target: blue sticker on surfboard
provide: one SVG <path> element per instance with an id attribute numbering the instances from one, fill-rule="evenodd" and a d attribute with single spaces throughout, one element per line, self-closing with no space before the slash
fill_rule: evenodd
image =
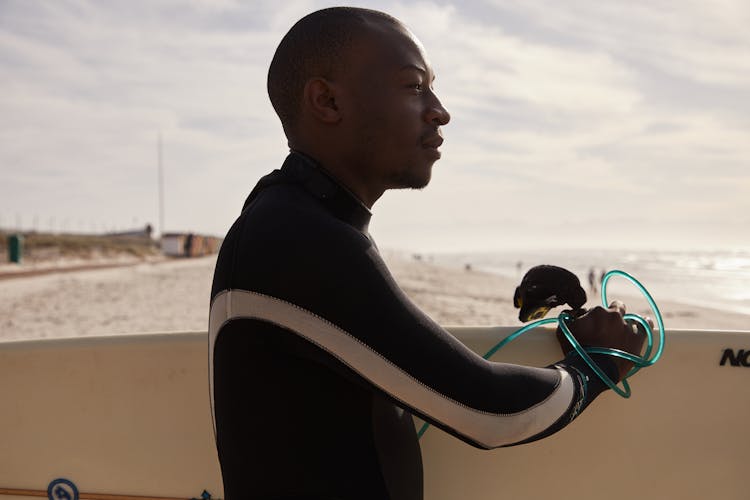
<path id="1" fill-rule="evenodd" d="M 47 490 L 48 500 L 79 500 L 79 493 L 77 488 L 73 482 L 63 478 L 59 478 L 50 482 Z"/>

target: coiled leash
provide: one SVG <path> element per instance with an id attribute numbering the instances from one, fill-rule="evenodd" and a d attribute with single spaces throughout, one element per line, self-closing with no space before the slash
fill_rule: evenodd
<path id="1" fill-rule="evenodd" d="M 601 288 L 602 306 L 608 307 L 607 287 L 611 278 L 619 276 L 631 282 L 646 299 L 653 313 L 658 333 L 658 343 L 654 352 L 654 331 L 646 319 L 636 314 L 628 313 L 622 316 L 626 323 L 635 324 L 646 333 L 646 348 L 642 357 L 614 348 L 582 347 L 570 330 L 568 325 L 574 318 L 569 311 L 562 311 L 557 318 L 540 319 L 524 326 L 504 338 L 484 354 L 483 359 L 489 359 L 499 350 L 512 341 L 531 330 L 548 324 L 557 324 L 570 344 L 593 371 L 606 385 L 623 398 L 630 398 L 631 391 L 627 380 L 641 369 L 655 364 L 661 356 L 664 348 L 664 327 L 662 315 L 651 295 L 641 283 L 628 273 L 618 270 L 613 270 L 606 273 L 602 279 Z M 569 289 L 574 299 L 569 298 L 564 292 L 541 293 L 547 297 L 533 307 L 526 304 L 526 312 L 522 307 L 521 318 L 543 317 L 551 307 L 568 303 L 578 308 L 584 304 L 586 299 L 577 278 L 570 272 L 554 266 L 538 266 L 527 273 L 514 298 L 515 307 L 524 306 L 518 291 L 525 285 L 533 289 L 540 286 L 536 283 L 529 286 L 526 282 L 535 274 L 553 274 L 557 278 L 574 280 L 564 285 L 572 285 Z M 602 354 L 622 358 L 632 362 L 634 366 L 622 379 L 622 388 L 609 378 L 589 354 Z M 418 438 L 422 437 L 430 424 L 426 422 L 418 432 Z M 548 285 L 553 290 L 561 284 Z"/>

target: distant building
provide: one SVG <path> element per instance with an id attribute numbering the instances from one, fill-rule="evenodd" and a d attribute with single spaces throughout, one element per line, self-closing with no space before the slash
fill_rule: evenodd
<path id="1" fill-rule="evenodd" d="M 217 253 L 221 244 L 222 239 L 217 237 L 194 234 L 195 233 L 164 233 L 161 238 L 161 250 L 164 255 L 175 257 L 196 257 L 213 254 Z"/>

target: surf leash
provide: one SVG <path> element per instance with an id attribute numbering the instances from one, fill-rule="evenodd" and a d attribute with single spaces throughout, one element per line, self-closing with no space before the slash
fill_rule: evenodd
<path id="1" fill-rule="evenodd" d="M 484 354 L 483 358 L 488 360 L 498 351 L 511 342 L 527 332 L 542 326 L 553 324 L 557 324 L 570 344 L 598 377 L 611 389 L 623 398 L 629 398 L 631 394 L 630 386 L 627 380 L 642 368 L 649 367 L 656 363 L 662 355 L 665 340 L 663 318 L 652 296 L 640 282 L 628 273 L 618 270 L 611 270 L 604 275 L 601 285 L 601 295 L 603 307 L 608 308 L 607 287 L 611 278 L 618 276 L 630 281 L 644 297 L 648 303 L 653 313 L 656 326 L 658 341 L 654 351 L 654 342 L 655 332 L 647 320 L 639 315 L 630 313 L 625 314 L 623 318 L 627 323 L 636 324 L 645 331 L 646 339 L 646 348 L 642 356 L 635 355 L 618 349 L 595 347 L 583 347 L 576 339 L 570 330 L 568 325 L 573 318 L 569 311 L 563 311 L 555 318 L 539 319 L 520 328 L 503 339 Z M 591 357 L 590 354 L 602 354 L 622 358 L 632 362 L 634 366 L 621 380 L 622 388 L 609 378 Z M 425 422 L 418 432 L 418 438 L 422 437 L 430 424 Z"/>

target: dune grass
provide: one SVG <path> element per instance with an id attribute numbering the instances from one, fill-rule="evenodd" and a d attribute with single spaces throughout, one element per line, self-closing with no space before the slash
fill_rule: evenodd
<path id="1" fill-rule="evenodd" d="M 110 256 L 127 255 L 141 258 L 159 253 L 158 242 L 144 236 L 121 236 L 86 234 L 65 234 L 28 232 L 23 234 L 23 258 L 35 260 L 53 257 L 72 257 L 87 258 L 97 256 Z M 7 254 L 8 239 L 11 233 L 0 231 L 0 253 Z"/>

